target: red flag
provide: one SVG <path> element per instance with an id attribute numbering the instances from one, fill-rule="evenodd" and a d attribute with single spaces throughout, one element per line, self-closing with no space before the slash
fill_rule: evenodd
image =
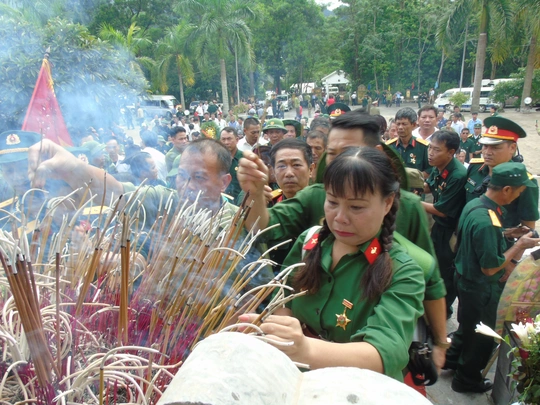
<path id="1" fill-rule="evenodd" d="M 68 132 L 54 91 L 53 83 L 49 61 L 45 58 L 42 64 L 31 100 L 23 123 L 22 130 L 40 133 L 44 138 L 49 139 L 62 146 L 74 146 Z"/>
<path id="2" fill-rule="evenodd" d="M 412 82 L 412 84 L 411 89 L 414 90 L 415 86 L 414 82 Z"/>

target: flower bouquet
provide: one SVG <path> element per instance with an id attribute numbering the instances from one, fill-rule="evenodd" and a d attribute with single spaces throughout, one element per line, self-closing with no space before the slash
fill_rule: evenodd
<path id="1" fill-rule="evenodd" d="M 535 319 L 529 318 L 524 323 L 520 322 L 519 324 L 512 323 L 512 331 L 520 341 L 520 346 L 512 348 L 509 353 L 514 354 L 514 359 L 512 363 L 512 371 L 511 375 L 517 383 L 516 389 L 519 394 L 518 399 L 523 404 L 540 404 L 540 313 Z M 504 339 L 493 330 L 482 323 L 477 326 L 476 332 L 484 334 L 506 342 L 511 348 L 510 341 L 510 337 L 506 336 Z"/>

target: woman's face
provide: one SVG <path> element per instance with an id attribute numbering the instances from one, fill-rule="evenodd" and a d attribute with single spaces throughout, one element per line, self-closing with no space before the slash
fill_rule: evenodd
<path id="1" fill-rule="evenodd" d="M 394 198 L 394 194 L 384 198 L 378 190 L 375 194 L 367 193 L 363 195 L 354 195 L 350 189 L 343 198 L 335 196 L 332 189 L 328 188 L 326 191 L 326 198 L 324 206 L 326 220 L 330 230 L 335 237 L 337 241 L 350 246 L 357 246 L 374 238 L 380 230 L 384 218 L 391 208 Z"/>

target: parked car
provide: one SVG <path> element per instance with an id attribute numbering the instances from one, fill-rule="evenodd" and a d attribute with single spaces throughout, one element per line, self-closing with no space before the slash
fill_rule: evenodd
<path id="1" fill-rule="evenodd" d="M 167 119 L 171 119 L 174 113 L 176 113 L 175 106 L 180 104 L 177 99 L 173 96 L 169 95 L 153 95 L 144 98 L 140 101 L 142 109 L 143 109 L 145 114 L 148 118 L 153 118 L 156 114 L 160 117 L 164 117 Z"/>

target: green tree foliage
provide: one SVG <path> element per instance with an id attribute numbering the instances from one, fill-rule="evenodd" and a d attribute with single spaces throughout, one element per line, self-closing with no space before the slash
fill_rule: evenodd
<path id="1" fill-rule="evenodd" d="M 518 72 L 510 76 L 516 80 L 503 82 L 496 85 L 492 93 L 493 100 L 504 105 L 508 99 L 516 98 L 516 102 L 515 106 L 519 106 L 522 100 L 521 99 L 525 80 L 526 68 L 520 68 Z M 531 83 L 531 87 L 530 96 L 533 101 L 533 105 L 540 103 L 540 69 L 536 69 L 534 72 Z"/>
<path id="2" fill-rule="evenodd" d="M 59 19 L 51 19 L 46 26 L 40 28 L 25 21 L 3 16 L 0 19 L 0 36 L 3 40 L 0 56 L 0 92 L 1 118 L 4 129 L 20 128 L 33 91 L 45 49 L 49 47 L 55 91 L 68 127 L 76 139 L 78 132 L 90 126 L 106 126 L 118 118 L 119 109 L 128 99 L 132 99 L 146 88 L 147 83 L 143 75 L 125 69 L 130 60 L 125 52 L 120 52 L 106 43 L 91 35 L 85 27 Z"/>
<path id="3" fill-rule="evenodd" d="M 449 100 L 454 106 L 458 106 L 461 107 L 469 98 L 470 97 L 466 94 L 461 92 L 455 92 L 449 99 Z"/>

